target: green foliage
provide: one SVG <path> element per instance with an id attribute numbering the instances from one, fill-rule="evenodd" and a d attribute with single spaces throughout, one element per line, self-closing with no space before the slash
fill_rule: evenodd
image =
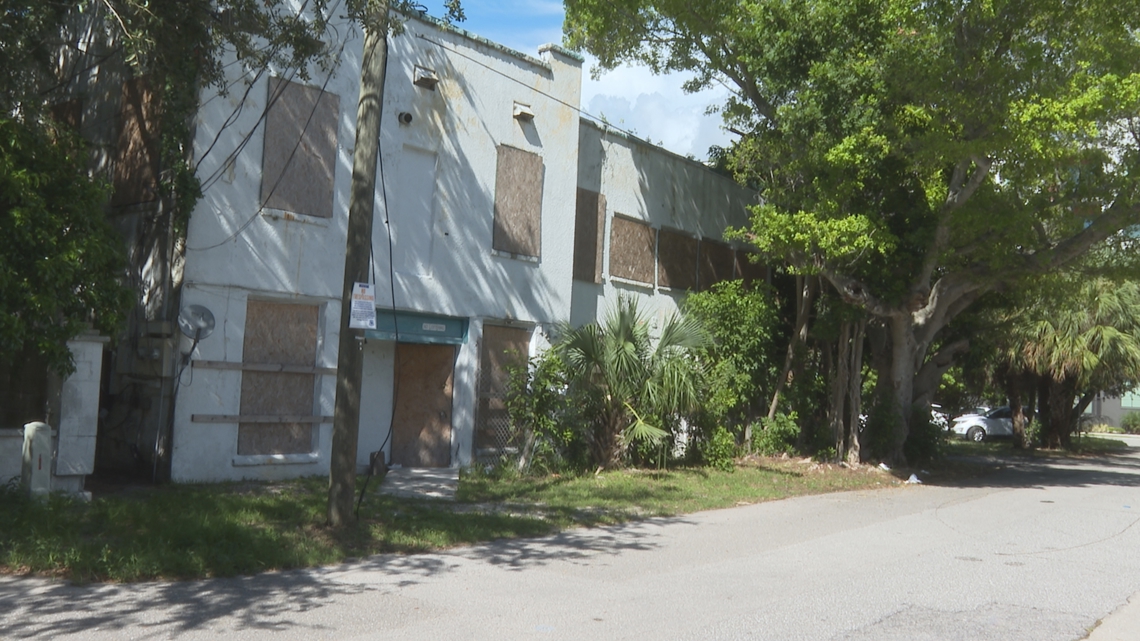
<path id="1" fill-rule="evenodd" d="M 1134 412 L 1129 412 L 1122 417 L 1120 426 L 1126 433 L 1133 434 L 1140 434 L 1140 412 L 1132 411 Z"/>
<path id="2" fill-rule="evenodd" d="M 764 409 L 764 404 L 778 374 L 779 362 L 779 318 L 772 292 L 762 285 L 750 288 L 739 281 L 726 281 L 714 285 L 709 290 L 689 295 L 684 304 L 686 314 L 698 320 L 710 333 L 713 341 L 702 354 L 709 365 L 705 391 L 702 395 L 702 412 L 708 417 L 701 423 L 740 425 Z"/>
<path id="3" fill-rule="evenodd" d="M 865 424 L 863 427 L 864 433 L 861 456 L 865 460 L 888 457 L 893 450 L 895 435 L 900 428 L 900 421 L 895 402 L 890 398 L 881 398 L 876 400 L 867 413 Z"/>
<path id="4" fill-rule="evenodd" d="M 692 71 L 691 90 L 721 81 L 735 89 L 723 110 L 728 124 L 743 134 L 727 161 L 741 182 L 758 186 L 764 203 L 753 208 L 751 224 L 737 235 L 801 273 L 819 274 L 847 301 L 892 324 L 893 372 L 882 372 L 896 396 L 896 438 L 884 455 L 895 457 L 906 438 L 914 391 L 928 382 L 917 375 L 942 330 L 987 290 L 1020 284 L 1070 265 L 1087 253 L 1107 245 L 1132 254 L 1133 235 L 1117 233 L 1140 221 L 1140 154 L 1133 133 L 1140 122 L 1140 0 L 1083 4 L 1079 11 L 1058 0 L 929 3 L 912 0 L 711 0 L 698 6 L 682 0 L 566 0 L 567 41 L 596 55 L 603 69 L 639 62 L 658 72 Z"/>
<path id="5" fill-rule="evenodd" d="M 735 461 L 738 451 L 736 439 L 732 432 L 722 426 L 717 426 L 707 438 L 700 442 L 699 449 L 701 460 L 710 467 L 723 471 L 730 472 L 735 469 Z"/>
<path id="6" fill-rule="evenodd" d="M 753 427 L 753 451 L 763 456 L 777 456 L 783 454 L 794 454 L 796 450 L 796 443 L 799 436 L 800 429 L 797 423 L 797 414 L 793 412 L 788 414 L 779 413 L 770 420 L 766 417 L 762 419 L 760 425 Z"/>
<path id="7" fill-rule="evenodd" d="M 942 447 L 945 441 L 945 432 L 930 420 L 929 412 L 917 408 L 911 419 L 908 437 L 904 446 L 904 452 L 907 462 L 912 465 L 924 464 L 940 460 L 943 455 Z"/>
<path id="8" fill-rule="evenodd" d="M 635 299 L 621 298 L 602 325 L 592 323 L 578 328 L 562 327 L 559 338 L 552 347 L 566 367 L 570 403 L 579 413 L 594 464 L 604 467 L 619 467 L 625 460 L 630 439 L 636 434 L 650 434 L 645 426 L 662 429 L 669 417 L 691 413 L 697 406 L 703 368 L 697 357 L 709 344 L 708 334 L 694 318 L 674 317 L 667 321 L 656 341 L 651 339 L 649 321 L 640 314 Z"/>
<path id="9" fill-rule="evenodd" d="M 527 471 L 541 473 L 557 473 L 583 470 L 589 462 L 584 430 L 579 429 L 580 419 L 576 408 L 571 405 L 567 394 L 568 372 L 559 354 L 553 350 L 548 350 L 530 359 L 524 367 L 509 367 L 508 389 L 506 403 L 512 426 L 516 432 L 515 442 L 524 447 L 531 442 Z"/>
<path id="10" fill-rule="evenodd" d="M 29 348 L 37 350 L 55 371 L 70 372 L 70 353 L 64 343 L 90 324 L 106 332 L 114 332 L 130 302 L 130 293 L 120 282 L 125 266 L 125 253 L 122 241 L 106 221 L 103 210 L 107 189 L 85 173 L 84 151 L 73 136 L 44 127 L 8 120 L 0 120 L 0 360 L 8 360 Z"/>

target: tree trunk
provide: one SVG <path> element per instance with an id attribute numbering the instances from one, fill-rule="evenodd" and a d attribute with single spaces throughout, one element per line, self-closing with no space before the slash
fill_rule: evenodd
<path id="1" fill-rule="evenodd" d="M 1024 409 L 1022 393 L 1024 377 L 1021 372 L 1010 372 L 1007 379 L 1007 392 L 1011 413 L 1014 446 L 1019 449 L 1026 449 L 1028 445 L 1026 434 L 1026 415 Z"/>
<path id="2" fill-rule="evenodd" d="M 913 411 L 914 389 L 915 377 L 917 373 L 916 358 L 921 359 L 926 354 L 917 354 L 913 321 L 909 315 L 898 315 L 888 319 L 890 335 L 891 352 L 889 378 L 891 387 L 894 416 L 895 420 L 891 437 L 891 450 L 887 454 L 888 458 L 897 465 L 906 465 L 904 447 L 909 434 Z"/>
<path id="3" fill-rule="evenodd" d="M 1073 418 L 1072 411 L 1076 395 L 1076 380 L 1069 375 L 1059 379 L 1054 378 L 1049 381 L 1049 397 L 1048 401 L 1049 413 L 1048 422 L 1044 431 L 1043 440 L 1044 447 L 1051 449 L 1068 448 L 1071 444 L 1071 433 L 1073 429 Z"/>
<path id="4" fill-rule="evenodd" d="M 862 462 L 862 433 L 860 429 L 862 410 L 862 373 L 864 340 L 867 321 L 861 318 L 855 327 L 852 343 L 848 392 L 849 404 L 849 410 L 846 458 L 847 464 L 856 465 Z"/>
<path id="5" fill-rule="evenodd" d="M 808 276 L 796 276 L 797 292 L 796 319 L 794 329 L 789 341 L 784 364 L 776 385 L 767 415 L 769 421 L 774 418 L 778 410 L 781 393 L 787 384 L 795 362 L 798 346 L 806 341 L 808 333 L 808 322 L 816 288 L 816 279 Z"/>
<path id="6" fill-rule="evenodd" d="M 844 426 L 846 414 L 846 404 L 849 386 L 850 358 L 852 327 L 850 322 L 843 322 L 840 327 L 839 337 L 836 342 L 834 366 L 830 368 L 832 375 L 830 399 L 828 415 L 836 458 L 842 460 L 845 454 L 844 449 L 846 433 Z"/>

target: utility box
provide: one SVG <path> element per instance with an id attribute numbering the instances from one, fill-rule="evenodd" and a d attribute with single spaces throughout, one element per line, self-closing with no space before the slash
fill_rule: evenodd
<path id="1" fill-rule="evenodd" d="M 48 424 L 40 422 L 34 422 L 24 425 L 24 438 L 21 481 L 24 486 L 32 496 L 45 496 L 51 492 L 52 459 L 52 448 L 51 429 Z"/>

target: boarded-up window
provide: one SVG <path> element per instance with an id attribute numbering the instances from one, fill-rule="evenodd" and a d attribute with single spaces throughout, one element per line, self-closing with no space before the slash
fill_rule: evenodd
<path id="1" fill-rule="evenodd" d="M 603 238 L 605 214 L 605 197 L 599 193 L 580 188 L 577 191 L 574 248 L 573 278 L 584 282 L 601 283 L 602 270 Z"/>
<path id="2" fill-rule="evenodd" d="M 541 216 L 544 167 L 542 158 L 536 154 L 500 144 L 498 148 L 494 210 L 493 249 L 511 254 L 539 258 L 541 245 Z"/>
<path id="3" fill-rule="evenodd" d="M 510 451 L 511 447 L 518 447 L 515 434 L 511 428 L 505 402 L 508 390 L 509 373 L 512 366 L 524 366 L 527 360 L 531 333 L 530 329 L 510 328 L 484 324 L 478 388 L 479 400 L 476 421 L 475 447 L 477 457 L 484 459 L 496 458 Z"/>
<path id="4" fill-rule="evenodd" d="M 312 417 L 315 389 L 315 373 L 264 372 L 247 370 L 242 373 L 240 414 L 244 417 L 257 417 L 257 422 L 240 422 L 238 437 L 238 455 L 288 454 L 307 453 L 313 451 L 312 422 L 289 421 L 289 417 Z M 243 354 L 243 362 L 270 365 L 314 366 L 316 357 L 318 314 L 318 307 L 313 305 L 287 304 L 250 300 L 247 305 Z"/>
<path id="5" fill-rule="evenodd" d="M 157 201 L 157 184 L 160 168 L 160 137 L 158 118 L 158 94 L 149 85 L 145 78 L 137 78 L 126 81 L 122 85 L 114 168 L 112 205 L 118 206 Z"/>
<path id="6" fill-rule="evenodd" d="M 266 207 L 317 217 L 331 217 L 337 144 L 337 118 L 339 111 L 339 96 L 310 87 L 277 78 L 269 78 L 268 110 L 266 115 L 261 193 L 261 200 Z"/>
<path id="7" fill-rule="evenodd" d="M 723 243 L 702 239 L 700 243 L 699 274 L 699 289 L 704 290 L 718 282 L 734 279 L 735 275 L 735 253 L 731 247 Z"/>
<path id="8" fill-rule="evenodd" d="M 658 286 L 679 289 L 692 289 L 696 287 L 697 275 L 698 240 L 694 237 L 675 231 L 662 229 L 659 233 L 658 250 Z"/>
<path id="9" fill-rule="evenodd" d="M 76 99 L 72 99 L 52 105 L 50 112 L 52 119 L 58 123 L 76 132 L 80 130 L 82 114 L 82 106 L 80 100 Z"/>
<path id="10" fill-rule="evenodd" d="M 610 276 L 650 284 L 654 283 L 656 232 L 648 224 L 615 215 L 611 225 L 610 252 Z"/>
<path id="11" fill-rule="evenodd" d="M 767 266 L 759 262 L 752 262 L 751 258 L 755 256 L 755 254 L 746 250 L 739 250 L 736 252 L 737 272 L 738 276 L 746 283 L 759 282 L 767 282 L 767 278 L 768 270 Z"/>

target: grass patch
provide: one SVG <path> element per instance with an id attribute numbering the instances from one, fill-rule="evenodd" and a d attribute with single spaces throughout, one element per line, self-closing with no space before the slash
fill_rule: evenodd
<path id="1" fill-rule="evenodd" d="M 395 497 L 368 492 L 357 523 L 336 531 L 324 526 L 327 479 L 319 477 L 271 483 L 239 483 L 145 487 L 99 496 L 87 503 L 60 496 L 34 501 L 12 486 L 0 488 L 0 572 L 55 576 L 79 582 L 220 577 L 322 565 L 383 552 L 416 553 L 502 538 L 541 536 L 574 526 L 618 523 L 647 516 L 664 516 L 823 492 L 882 487 L 899 481 L 870 467 L 853 470 L 805 461 L 753 459 L 730 473 L 698 467 L 646 472 L 634 470 L 576 477 L 552 477 L 513 480 L 463 477 L 456 502 Z"/>
<path id="2" fill-rule="evenodd" d="M 458 499 L 473 503 L 495 503 L 537 508 L 540 512 L 584 524 L 611 523 L 644 516 L 667 516 L 811 494 L 880 487 L 897 483 L 896 479 L 868 465 L 854 470 L 828 464 L 820 464 L 801 459 L 768 459 L 755 457 L 744 461 L 731 473 L 706 467 L 685 467 L 662 470 L 626 470 L 586 476 L 501 479 L 479 478 L 466 479 L 460 486 Z"/>

